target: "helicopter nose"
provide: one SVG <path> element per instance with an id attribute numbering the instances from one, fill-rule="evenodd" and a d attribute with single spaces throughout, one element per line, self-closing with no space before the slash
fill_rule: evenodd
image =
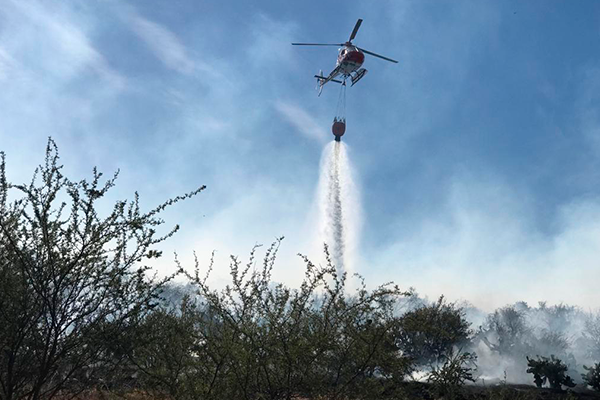
<path id="1" fill-rule="evenodd" d="M 364 61 L 364 54 L 361 52 L 357 51 L 353 51 L 348 54 L 347 59 L 355 63 L 362 64 Z"/>

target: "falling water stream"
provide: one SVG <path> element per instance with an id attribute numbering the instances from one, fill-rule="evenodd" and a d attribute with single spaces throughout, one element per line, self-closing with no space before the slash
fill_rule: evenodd
<path id="1" fill-rule="evenodd" d="M 318 199 L 319 207 L 320 234 L 319 236 L 320 242 L 328 245 L 331 257 L 339 272 L 347 272 L 353 269 L 353 263 L 356 258 L 356 248 L 360 226 L 360 205 L 357 187 L 354 181 L 348 154 L 348 149 L 345 143 L 333 141 L 324 148 L 321 164 Z"/>

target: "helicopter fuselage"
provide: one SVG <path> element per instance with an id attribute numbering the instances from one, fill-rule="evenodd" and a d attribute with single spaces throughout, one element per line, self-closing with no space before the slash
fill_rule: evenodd
<path id="1" fill-rule="evenodd" d="M 360 68 L 364 61 L 365 56 L 359 49 L 352 45 L 346 44 L 344 47 L 340 48 L 338 52 L 337 67 L 339 67 L 339 72 L 345 76 L 349 75 Z"/>

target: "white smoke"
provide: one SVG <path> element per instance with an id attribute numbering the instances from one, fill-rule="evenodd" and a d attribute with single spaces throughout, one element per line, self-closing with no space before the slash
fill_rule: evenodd
<path id="1" fill-rule="evenodd" d="M 527 367 L 526 356 L 533 358 L 537 356 L 549 357 L 553 355 L 560 359 L 568 368 L 567 374 L 576 382 L 581 382 L 581 374 L 585 372 L 583 365 L 591 366 L 600 360 L 600 339 L 597 334 L 600 330 L 600 313 L 587 312 L 575 307 L 562 304 L 550 306 L 543 302 L 533 307 L 524 302 L 519 302 L 499 309 L 489 315 L 474 338 L 472 350 L 478 356 L 477 369 L 480 381 L 490 383 L 505 380 L 512 383 L 532 384 L 532 375 L 526 372 Z"/>
<path id="2" fill-rule="evenodd" d="M 318 222 L 319 234 L 317 235 L 320 248 L 324 243 L 328 245 L 332 259 L 339 272 L 353 272 L 356 258 L 361 224 L 361 211 L 358 188 L 353 177 L 353 173 L 348 154 L 348 148 L 345 143 L 333 141 L 325 147 L 322 155 L 320 167 L 320 175 L 317 194 Z"/>

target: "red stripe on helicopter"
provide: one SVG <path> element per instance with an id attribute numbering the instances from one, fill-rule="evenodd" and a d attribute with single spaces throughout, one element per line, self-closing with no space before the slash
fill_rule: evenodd
<path id="1" fill-rule="evenodd" d="M 362 52 L 356 51 L 351 51 L 353 52 L 349 52 L 346 57 L 346 60 L 361 64 L 364 62 L 364 55 Z"/>

